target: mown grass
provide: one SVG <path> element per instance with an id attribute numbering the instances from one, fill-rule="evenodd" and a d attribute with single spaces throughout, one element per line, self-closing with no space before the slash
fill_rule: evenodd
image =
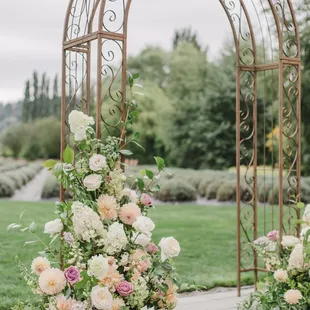
<path id="1" fill-rule="evenodd" d="M 179 205 L 164 205 L 158 207 L 150 213 L 157 226 L 153 237 L 157 243 L 162 236 L 173 236 L 178 239 L 182 247 L 182 251 L 176 263 L 182 282 L 206 286 L 209 288 L 220 285 L 227 286 L 236 286 L 236 209 L 232 206 L 215 206 Z M 38 223 L 38 231 L 42 231 L 45 222 L 54 218 L 54 207 L 52 202 L 46 202 L 31 203 L 0 200 L 0 273 L 1 277 L 0 286 L 0 309 L 8 309 L 19 300 L 25 300 L 33 298 L 31 293 L 21 276 L 15 260 L 16 255 L 29 267 L 32 260 L 42 248 L 38 245 L 31 245 L 23 247 L 25 241 L 32 240 L 29 235 L 16 232 L 7 232 L 6 228 L 10 223 L 18 221 L 20 213 L 26 210 L 22 221 L 28 225 L 34 220 Z M 248 284 L 252 282 L 252 275 L 247 273 L 243 283 Z M 42 236 L 45 241 L 49 236 Z"/>

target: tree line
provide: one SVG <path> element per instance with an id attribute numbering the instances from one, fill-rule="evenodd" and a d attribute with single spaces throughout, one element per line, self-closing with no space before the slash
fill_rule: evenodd
<path id="1" fill-rule="evenodd" d="M 140 82 L 144 87 L 144 97 L 137 99 L 139 114 L 139 119 L 132 129 L 132 134 L 137 131 L 141 134 L 140 143 L 145 147 L 145 152 L 139 148 L 132 147 L 136 157 L 140 163 L 146 164 L 151 163 L 153 154 L 165 157 L 169 165 L 199 169 L 204 168 L 224 169 L 235 166 L 235 54 L 233 42 L 226 42 L 217 59 L 210 60 L 208 56 L 208 48 L 201 44 L 195 31 L 188 28 L 176 31 L 171 46 L 171 50 L 166 50 L 157 46 L 147 46 L 137 55 L 128 58 L 128 71 L 140 73 Z M 45 73 L 39 77 L 38 73 L 34 72 L 31 79 L 26 82 L 24 96 L 20 105 L 19 118 L 22 123 L 38 123 L 42 118 L 53 117 L 54 121 L 59 120 L 60 112 L 60 101 L 57 75 L 52 81 Z M 306 120 L 310 112 L 309 102 L 310 98 L 310 34 L 309 27 L 302 27 L 301 32 L 303 51 L 303 93 L 302 97 L 303 153 L 303 173 L 310 174 L 310 123 Z M 267 118 L 265 130 L 259 130 L 259 164 L 274 165 L 270 150 L 270 134 L 276 131 L 277 117 L 271 113 L 270 108 L 264 106 L 262 95 L 258 97 L 258 118 L 261 124 Z M 267 97 L 271 95 L 271 90 L 267 87 Z M 0 123 L 3 108 L 0 104 Z M 267 86 L 271 78 L 267 76 Z M 262 88 L 258 93 L 264 93 Z M 307 18 L 306 24 L 310 23 Z"/>

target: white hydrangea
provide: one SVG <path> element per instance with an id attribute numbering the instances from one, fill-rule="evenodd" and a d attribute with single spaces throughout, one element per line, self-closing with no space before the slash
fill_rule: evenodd
<path id="1" fill-rule="evenodd" d="M 105 239 L 105 251 L 110 255 L 114 255 L 112 254 L 118 253 L 128 244 L 128 240 L 126 234 L 124 230 L 123 224 L 121 224 L 117 222 L 115 222 L 109 227 L 107 235 Z"/>
<path id="2" fill-rule="evenodd" d="M 288 247 L 293 247 L 299 243 L 300 243 L 300 241 L 297 237 L 293 236 L 283 236 L 282 241 L 281 243 L 283 247 L 290 248 Z"/>
<path id="3" fill-rule="evenodd" d="M 103 279 L 106 275 L 108 271 L 109 266 L 108 259 L 106 258 L 102 255 L 96 255 L 98 256 L 93 256 L 88 262 L 88 270 L 87 272 L 89 276 L 93 276 L 97 278 L 99 280 Z"/>
<path id="4" fill-rule="evenodd" d="M 110 180 L 108 184 L 107 192 L 110 196 L 114 196 L 119 202 L 123 196 L 123 192 L 124 182 L 126 181 L 126 177 L 124 174 L 122 169 L 119 166 L 109 173 Z"/>
<path id="5" fill-rule="evenodd" d="M 310 204 L 307 204 L 304 213 L 302 220 L 306 223 L 303 223 L 303 228 L 309 226 L 310 226 Z"/>
<path id="6" fill-rule="evenodd" d="M 288 268 L 289 270 L 293 269 L 302 270 L 304 267 L 304 256 L 303 245 L 301 244 L 297 244 L 294 248 L 290 256 L 288 263 Z"/>
<path id="7" fill-rule="evenodd" d="M 103 224 L 100 219 L 99 215 L 90 208 L 86 206 L 79 202 L 74 202 L 72 206 L 72 210 L 73 214 L 72 219 L 75 235 L 76 234 L 77 238 L 81 239 L 85 241 L 90 242 L 90 240 L 94 239 L 98 237 L 105 238 L 107 232 L 104 228 Z"/>
<path id="8" fill-rule="evenodd" d="M 261 237 L 255 240 L 253 243 L 258 246 L 264 246 L 269 245 L 270 241 L 268 237 L 264 236 L 262 237 Z"/>
<path id="9" fill-rule="evenodd" d="M 74 110 L 70 113 L 69 118 L 69 123 L 71 132 L 74 134 L 74 139 L 77 141 L 81 141 L 85 139 L 86 139 L 86 133 L 87 127 L 94 124 L 95 123 L 93 118 L 87 115 L 82 112 L 75 110 Z"/>

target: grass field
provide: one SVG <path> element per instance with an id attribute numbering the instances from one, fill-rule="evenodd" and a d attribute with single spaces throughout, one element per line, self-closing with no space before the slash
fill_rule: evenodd
<path id="1" fill-rule="evenodd" d="M 157 226 L 153 237 L 157 243 L 162 236 L 173 236 L 179 240 L 182 250 L 180 257 L 175 261 L 183 283 L 203 285 L 209 288 L 220 285 L 233 287 L 236 283 L 236 209 L 231 206 L 219 206 L 173 205 L 164 205 L 156 208 L 151 215 Z M 25 300 L 31 298 L 31 293 L 21 277 L 15 261 L 16 254 L 28 266 L 41 248 L 37 245 L 30 245 L 23 249 L 24 241 L 31 240 L 29 235 L 16 232 L 6 232 L 7 225 L 18 220 L 21 212 L 26 210 L 22 221 L 29 225 L 33 219 L 37 222 L 39 231 L 43 231 L 43 224 L 47 221 L 53 219 L 54 205 L 50 202 L 31 203 L 27 202 L 17 202 L 0 200 L 0 273 L 1 277 L 0 288 L 0 310 L 7 309 L 18 300 Z M 252 278 L 249 273 L 244 280 L 244 284 L 250 283 Z M 47 235 L 41 238 L 48 239 Z"/>

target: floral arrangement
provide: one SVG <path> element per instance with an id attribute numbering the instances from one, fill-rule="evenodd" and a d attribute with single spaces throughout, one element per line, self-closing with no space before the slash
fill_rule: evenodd
<path id="1" fill-rule="evenodd" d="M 88 310 L 92 309 L 107 310 L 138 310 L 175 309 L 177 301 L 177 276 L 171 260 L 180 254 L 180 244 L 172 237 L 162 238 L 158 246 L 152 242 L 152 233 L 156 226 L 148 216 L 149 209 L 153 207 L 151 194 L 160 189 L 156 182 L 165 167 L 163 158 L 155 157 L 158 169 L 156 176 L 151 170 L 142 170 L 142 176 L 136 179 L 137 191 L 125 187 L 126 177 L 122 170 L 120 158 L 121 154 L 128 154 L 128 150 L 120 149 L 120 138 L 108 137 L 104 143 L 96 138 L 92 127 L 95 119 L 75 110 L 69 114 L 69 125 L 75 141 L 74 150 L 68 145 L 63 154 L 63 160 L 60 164 L 50 159 L 45 164 L 73 197 L 68 201 L 56 203 L 58 218 L 45 224 L 44 232 L 50 235 L 51 239 L 49 245 L 43 242 L 45 249 L 32 261 L 31 272 L 21 264 L 23 276 L 32 290 L 39 298 L 39 303 L 32 309 L 67 310 Z M 11 224 L 9 228 L 15 228 L 29 232 L 40 240 L 36 233 L 36 224 L 32 223 L 29 227 L 23 227 L 19 224 Z M 20 307 L 15 309 L 25 309 Z"/>
<path id="2" fill-rule="evenodd" d="M 302 221 L 302 230 L 299 238 L 292 236 L 285 236 L 280 240 L 278 231 L 270 231 L 267 236 L 261 237 L 255 241 L 253 245 L 259 255 L 264 261 L 266 267 L 270 272 L 263 282 L 259 284 L 259 290 L 251 295 L 239 308 L 243 310 L 247 309 L 270 310 L 305 310 L 310 309 L 310 239 L 310 204 L 305 209 Z M 299 208 L 304 208 L 304 204 L 300 203 L 298 205 Z"/>

